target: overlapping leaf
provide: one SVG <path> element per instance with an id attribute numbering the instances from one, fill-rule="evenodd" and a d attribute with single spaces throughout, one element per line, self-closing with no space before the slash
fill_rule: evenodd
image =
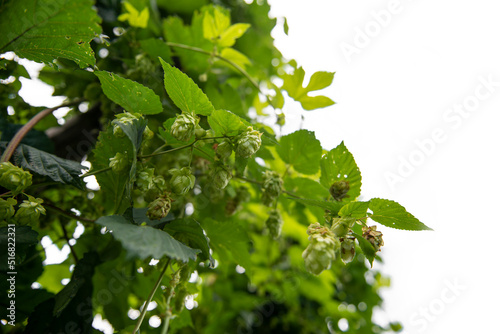
<path id="1" fill-rule="evenodd" d="M 89 0 L 74 1 L 70 0 L 61 0 L 57 1 L 47 0 L 28 0 L 26 1 L 10 1 L 3 5 L 0 12 L 0 54 L 9 51 L 14 51 L 18 56 L 39 62 L 52 63 L 54 59 L 61 57 L 74 61 L 82 68 L 95 65 L 95 57 L 89 42 L 101 32 L 100 19 L 93 7 L 93 1 Z"/>
<path id="2" fill-rule="evenodd" d="M 209 125 L 214 132 L 216 136 L 233 136 L 238 134 L 246 129 L 249 124 L 238 116 L 229 111 L 225 110 L 215 110 L 208 118 Z"/>
<path id="3" fill-rule="evenodd" d="M 293 166 L 294 169 L 299 172 L 305 174 L 314 174 L 318 171 L 322 153 L 322 148 L 320 142 L 316 138 L 313 132 L 306 130 L 299 130 L 282 137 L 279 142 L 279 146 L 276 147 L 277 152 L 283 161 Z"/>

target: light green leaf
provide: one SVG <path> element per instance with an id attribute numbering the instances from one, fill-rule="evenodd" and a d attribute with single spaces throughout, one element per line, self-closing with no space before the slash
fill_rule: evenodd
<path id="1" fill-rule="evenodd" d="M 350 189 L 347 193 L 348 197 L 344 198 L 342 202 L 348 202 L 353 201 L 361 194 L 361 174 L 357 165 L 352 155 L 345 146 L 343 142 L 336 147 L 321 158 L 321 174 L 320 181 L 322 185 L 329 189 L 334 182 L 344 180 L 349 182 Z"/>
<path id="2" fill-rule="evenodd" d="M 81 189 L 85 189 L 85 185 L 79 176 L 86 167 L 75 161 L 64 159 L 21 143 L 15 150 L 13 157 L 15 164 L 25 169 L 41 175 L 46 176 L 52 180 L 64 184 L 70 184 Z M 5 150 L 7 143 L 1 141 L 0 146 Z"/>
<path id="3" fill-rule="evenodd" d="M 234 262 L 249 270 L 251 267 L 250 255 L 249 251 L 250 241 L 244 229 L 235 221 L 216 221 L 210 218 L 208 218 L 203 221 L 202 225 L 210 241 L 210 247 L 220 256 L 219 261 L 227 261 Z"/>
<path id="4" fill-rule="evenodd" d="M 238 134 L 246 129 L 248 125 L 245 121 L 238 116 L 229 111 L 220 109 L 222 110 L 215 110 L 208 118 L 208 122 L 211 128 L 214 132 L 216 136 L 233 136 Z"/>
<path id="5" fill-rule="evenodd" d="M 212 266 L 214 265 L 214 260 L 210 254 L 209 241 L 204 233 L 204 231 L 198 222 L 191 218 L 185 218 L 183 219 L 177 219 L 166 224 L 163 230 L 176 238 L 178 234 L 180 238 L 192 248 L 201 250 L 201 260 L 209 260 Z"/>
<path id="6" fill-rule="evenodd" d="M 139 12 L 133 5 L 128 2 L 124 2 L 124 6 L 126 11 L 126 13 L 121 14 L 118 18 L 119 21 L 128 21 L 131 27 L 146 28 L 148 24 L 149 18 L 149 9 L 146 7 Z"/>
<path id="7" fill-rule="evenodd" d="M 243 35 L 250 27 L 250 24 L 243 23 L 240 23 L 232 25 L 224 31 L 222 33 L 219 40 L 218 41 L 219 46 L 224 47 L 229 47 L 234 45 L 237 39 Z"/>
<path id="8" fill-rule="evenodd" d="M 369 202 L 363 202 L 353 201 L 343 206 L 339 212 L 340 217 L 350 217 L 358 219 L 366 218 L 367 216 L 367 209 L 368 211 Z"/>
<path id="9" fill-rule="evenodd" d="M 308 96 L 310 92 L 319 90 L 327 87 L 332 83 L 334 74 L 330 72 L 317 72 L 312 75 L 309 83 L 306 88 L 303 87 L 303 83 L 305 75 L 305 72 L 302 67 L 297 68 L 295 63 L 291 63 L 295 68 L 294 74 L 284 74 L 283 77 L 284 82 L 282 88 L 287 91 L 289 96 L 300 103 L 305 110 L 311 110 L 325 107 L 335 104 L 330 98 L 323 96 Z"/>
<path id="10" fill-rule="evenodd" d="M 159 97 L 151 89 L 131 80 L 123 78 L 113 73 L 102 71 L 96 71 L 95 73 L 101 83 L 104 94 L 110 99 L 121 106 L 127 111 L 133 113 L 138 113 L 148 115 L 161 113 L 163 110 Z"/>
<path id="11" fill-rule="evenodd" d="M 282 137 L 279 142 L 279 146 L 276 147 L 277 152 L 283 161 L 293 166 L 296 171 L 305 174 L 314 174 L 318 171 L 322 153 L 322 148 L 320 142 L 316 138 L 313 132 L 306 130 L 299 130 Z"/>
<path id="12" fill-rule="evenodd" d="M 52 64 L 54 60 L 60 57 L 74 61 L 82 68 L 95 65 L 95 57 L 89 43 L 95 37 L 101 33 L 100 20 L 91 0 L 83 0 L 79 1 L 65 0 L 56 1 L 48 0 L 28 0 L 24 1 L 10 1 L 3 5 L 0 14 L 0 54 L 9 51 L 13 51 L 20 57 L 48 64 Z"/>
<path id="13" fill-rule="evenodd" d="M 250 60 L 243 54 L 236 50 L 232 48 L 225 48 L 221 51 L 220 56 L 228 60 L 229 60 L 240 67 L 244 69 L 246 66 L 251 64 Z M 227 65 L 229 65 L 225 62 L 220 61 L 220 64 Z M 229 66 L 230 68 L 235 70 L 236 71 L 233 66 Z"/>
<path id="14" fill-rule="evenodd" d="M 113 236 L 122 243 L 122 245 L 127 251 L 128 257 L 137 257 L 141 259 L 152 257 L 156 259 L 160 259 L 165 256 L 187 263 L 190 259 L 195 260 L 197 254 L 202 251 L 190 248 L 175 239 L 166 232 L 147 226 L 138 226 L 131 223 L 123 217 L 114 215 L 116 216 L 108 216 L 99 218 L 96 223 L 105 227 L 110 230 Z"/>
<path id="15" fill-rule="evenodd" d="M 203 34 L 204 38 L 211 40 L 217 39 L 230 25 L 230 18 L 228 12 L 221 7 L 215 6 L 212 11 L 207 10 L 204 14 L 203 21 Z"/>
<path id="16" fill-rule="evenodd" d="M 360 247 L 363 252 L 363 253 L 370 263 L 371 266 L 373 266 L 373 262 L 375 258 L 377 252 L 371 243 L 360 235 L 356 233 L 352 233 L 352 234 L 358 241 Z"/>
<path id="17" fill-rule="evenodd" d="M 407 212 L 405 208 L 395 201 L 377 198 L 372 198 L 369 203 L 369 209 L 374 213 L 368 217 L 385 226 L 397 229 L 417 231 L 420 230 L 433 230 L 421 222 L 411 214 Z"/>
<path id="18" fill-rule="evenodd" d="M 192 79 L 190 78 L 184 73 L 178 69 L 170 65 L 160 58 L 160 61 L 164 70 L 164 81 L 166 90 L 169 96 L 177 107 L 184 111 L 185 111 L 208 116 L 213 112 L 214 108 L 208 98 Z"/>

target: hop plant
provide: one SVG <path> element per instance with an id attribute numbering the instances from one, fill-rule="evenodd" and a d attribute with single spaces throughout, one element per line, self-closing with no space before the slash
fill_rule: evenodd
<path id="1" fill-rule="evenodd" d="M 229 157 L 231 154 L 233 150 L 233 145 L 227 140 L 225 140 L 218 144 L 216 150 L 216 154 L 219 159 L 223 160 Z"/>
<path id="2" fill-rule="evenodd" d="M 231 173 L 228 167 L 227 167 L 222 163 L 218 161 L 217 161 L 213 164 L 211 172 L 212 182 L 216 188 L 221 190 L 225 188 L 229 182 L 232 177 Z"/>
<path id="3" fill-rule="evenodd" d="M 309 225 L 307 232 L 310 236 L 309 239 L 310 243 L 301 256 L 304 258 L 306 270 L 315 275 L 319 275 L 324 270 L 330 269 L 331 261 L 335 259 L 335 252 L 340 248 L 340 242 L 332 232 L 327 228 L 317 223 Z"/>
<path id="4" fill-rule="evenodd" d="M 137 174 L 136 183 L 137 187 L 141 190 L 146 191 L 154 186 L 153 180 L 154 176 L 154 168 L 144 168 L 138 173 Z"/>
<path id="5" fill-rule="evenodd" d="M 329 191 L 331 195 L 335 201 L 340 201 L 344 198 L 349 197 L 347 194 L 350 188 L 349 183 L 349 181 L 341 180 L 343 181 L 337 181 L 332 184 L 329 190 Z"/>
<path id="6" fill-rule="evenodd" d="M 207 134 L 207 130 L 204 129 L 198 125 L 195 130 L 195 137 L 198 139 L 205 137 Z"/>
<path id="7" fill-rule="evenodd" d="M 154 133 L 147 125 L 144 130 L 142 135 L 144 140 L 147 141 L 149 141 L 154 138 Z"/>
<path id="8" fill-rule="evenodd" d="M 13 194 L 16 195 L 21 192 L 32 184 L 32 175 L 28 172 L 19 167 L 15 166 L 9 162 L 4 162 L 0 164 L 0 186 L 1 186 L 12 191 Z"/>
<path id="9" fill-rule="evenodd" d="M 235 151 L 237 155 L 244 158 L 248 158 L 252 155 L 259 150 L 261 143 L 261 135 L 263 134 L 258 131 L 253 129 L 252 127 L 248 127 L 246 131 L 239 135 L 236 142 L 236 146 Z"/>
<path id="10" fill-rule="evenodd" d="M 194 187 L 195 183 L 195 176 L 191 174 L 191 167 L 184 167 L 180 169 L 170 169 L 169 172 L 172 176 L 170 182 L 173 192 L 179 195 L 185 195 L 188 191 Z"/>
<path id="11" fill-rule="evenodd" d="M 341 258 L 344 263 L 348 263 L 352 261 L 354 259 L 355 253 L 355 244 L 353 239 L 351 238 L 344 238 L 341 243 L 340 254 L 341 252 Z"/>
<path id="12" fill-rule="evenodd" d="M 379 231 L 375 230 L 378 228 L 376 226 L 364 227 L 363 225 L 362 230 L 363 234 L 362 236 L 372 244 L 376 251 L 379 251 L 381 246 L 385 245 L 382 237 L 384 235 Z"/>
<path id="13" fill-rule="evenodd" d="M 270 171 L 266 171 L 264 177 L 263 190 L 262 201 L 264 205 L 269 206 L 277 199 L 281 192 L 282 188 L 283 182 L 279 175 L 275 172 Z"/>
<path id="14" fill-rule="evenodd" d="M 31 197 L 33 196 L 28 195 L 28 200 L 24 200 L 19 206 L 19 208 L 16 213 L 14 218 L 16 219 L 17 223 L 21 225 L 25 225 L 29 223 L 33 223 L 37 222 L 41 214 L 45 215 L 46 213 L 45 208 L 41 204 L 43 203 L 43 199 L 39 198 Z"/>
<path id="15" fill-rule="evenodd" d="M 180 141 L 188 141 L 195 133 L 196 128 L 198 124 L 199 119 L 191 113 L 183 112 L 177 116 L 171 128 L 171 135 L 176 139 Z"/>
<path id="16" fill-rule="evenodd" d="M 332 225 L 331 230 L 338 238 L 343 237 L 349 232 L 350 228 L 352 228 L 356 220 L 355 218 L 345 217 L 341 217 L 343 218 L 333 218 L 332 221 Z"/>
<path id="17" fill-rule="evenodd" d="M 164 194 L 152 202 L 150 204 L 146 213 L 147 217 L 152 220 L 158 220 L 163 218 L 167 216 L 171 208 L 172 199 L 170 198 L 169 194 Z"/>
<path id="18" fill-rule="evenodd" d="M 117 153 L 114 157 L 110 158 L 109 167 L 111 167 L 114 172 L 119 172 L 123 170 L 127 167 L 128 163 L 128 157 L 124 154 L 120 152 L 117 152 Z"/>
<path id="19" fill-rule="evenodd" d="M 14 207 L 17 203 L 17 201 L 13 198 L 9 198 L 6 200 L 0 198 L 0 221 L 2 221 L 6 220 L 10 218 L 14 215 L 15 211 Z"/>
<path id="20" fill-rule="evenodd" d="M 119 124 L 128 125 L 133 124 L 134 121 L 138 120 L 141 116 L 140 114 L 134 113 L 125 112 L 120 114 L 115 115 L 115 119 L 112 121 L 113 127 L 113 134 L 117 137 L 123 137 L 126 135 L 125 134 Z"/>
<path id="21" fill-rule="evenodd" d="M 272 210 L 270 214 L 268 219 L 266 221 L 266 225 L 269 231 L 271 236 L 275 239 L 276 239 L 280 236 L 282 227 L 283 225 L 283 221 L 281 216 L 278 210 Z"/>

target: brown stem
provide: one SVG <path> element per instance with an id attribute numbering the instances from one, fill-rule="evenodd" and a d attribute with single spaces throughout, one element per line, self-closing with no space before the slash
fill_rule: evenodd
<path id="1" fill-rule="evenodd" d="M 58 106 L 52 108 L 48 108 L 43 110 L 37 114 L 20 129 L 19 130 L 9 143 L 7 147 L 0 160 L 0 163 L 4 162 L 8 162 L 12 156 L 15 150 L 28 132 L 42 119 L 54 111 L 60 108 L 65 107 L 72 106 L 81 103 L 84 99 L 77 99 L 77 100 L 70 102 L 62 104 Z"/>

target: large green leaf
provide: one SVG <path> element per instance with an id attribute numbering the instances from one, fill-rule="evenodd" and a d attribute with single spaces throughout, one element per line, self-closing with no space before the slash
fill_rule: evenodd
<path id="1" fill-rule="evenodd" d="M 39 62 L 43 62 L 48 64 L 53 63 L 54 59 L 61 57 L 74 61 L 82 68 L 95 65 L 94 53 L 90 45 L 90 41 L 101 33 L 100 20 L 91 0 L 82 0 L 78 1 L 68 0 L 27 0 L 23 1 L 9 1 L 0 8 L 0 52 L 14 51 L 18 56 Z"/>
<path id="2" fill-rule="evenodd" d="M 314 174 L 318 171 L 322 153 L 322 148 L 319 140 L 317 140 L 313 132 L 306 130 L 299 130 L 282 137 L 279 142 L 279 146 L 276 147 L 277 152 L 283 161 L 293 166 L 294 169 L 299 172 L 305 174 Z"/>
<path id="3" fill-rule="evenodd" d="M 344 180 L 349 182 L 349 190 L 346 197 L 342 201 L 347 202 L 355 200 L 361 194 L 361 173 L 352 155 L 345 146 L 342 141 L 337 147 L 333 149 L 321 159 L 321 174 L 320 181 L 322 185 L 328 188 L 336 181 Z"/>
<path id="4" fill-rule="evenodd" d="M 282 88 L 287 91 L 289 96 L 300 103 L 305 110 L 310 110 L 327 107 L 336 103 L 326 96 L 308 96 L 310 92 L 319 90 L 327 87 L 333 82 L 334 73 L 328 72 L 317 72 L 312 75 L 308 85 L 304 89 L 303 84 L 305 73 L 302 67 L 297 68 L 295 62 L 292 62 L 292 66 L 294 66 L 295 70 L 293 74 L 287 74 L 283 75 L 283 80 L 284 80 Z"/>
<path id="5" fill-rule="evenodd" d="M 196 254 L 202 252 L 197 249 L 193 249 L 176 240 L 169 233 L 147 226 L 138 226 L 131 223 L 122 216 L 113 215 L 99 218 L 96 223 L 103 226 L 112 231 L 113 236 L 120 241 L 126 250 L 129 257 L 137 257 L 141 259 L 145 259 L 151 257 L 159 259 L 165 256 L 185 262 L 196 259 Z"/>
<path id="6" fill-rule="evenodd" d="M 369 209 L 373 212 L 369 217 L 373 220 L 385 226 L 397 229 L 418 231 L 416 230 L 432 230 L 408 212 L 407 212 L 405 208 L 395 201 L 377 198 L 372 198 L 369 203 Z"/>
<path id="7" fill-rule="evenodd" d="M 243 228 L 235 221 L 218 221 L 208 218 L 203 221 L 202 225 L 210 241 L 210 247 L 220 256 L 219 261 L 227 261 L 234 262 L 249 270 L 251 267 L 249 248 L 250 242 L 247 234 Z"/>
<path id="8" fill-rule="evenodd" d="M 101 83 L 104 94 L 110 99 L 125 109 L 125 111 L 148 115 L 161 113 L 163 110 L 159 97 L 151 89 L 131 80 L 123 78 L 113 73 L 102 71 L 96 71 L 95 73 Z"/>
<path id="9" fill-rule="evenodd" d="M 229 111 L 225 110 L 215 110 L 208 118 L 209 125 L 214 132 L 216 136 L 233 136 L 238 134 L 246 129 L 248 125 L 245 121 L 238 116 Z"/>
<path id="10" fill-rule="evenodd" d="M 366 218 L 367 216 L 367 209 L 368 211 L 369 202 L 365 202 L 353 201 L 343 206 L 339 212 L 340 217 L 350 217 L 359 219 Z"/>
<path id="11" fill-rule="evenodd" d="M 195 220 L 191 218 L 185 218 L 183 219 L 179 219 L 172 221 L 165 225 L 163 230 L 176 237 L 180 238 L 184 241 L 191 247 L 202 251 L 201 256 L 201 260 L 209 260 L 212 266 L 214 265 L 214 260 L 210 254 L 209 241 L 199 223 Z"/>
<path id="12" fill-rule="evenodd" d="M 184 111 L 191 112 L 202 115 L 209 115 L 213 112 L 214 108 L 208 98 L 192 79 L 183 72 L 167 63 L 160 58 L 160 61 L 164 70 L 164 80 L 165 88 L 169 96 L 177 107 Z"/>
<path id="13" fill-rule="evenodd" d="M 15 164 L 23 168 L 44 176 L 46 176 L 56 182 L 73 185 L 81 189 L 85 189 L 85 185 L 79 176 L 86 167 L 77 162 L 61 158 L 52 154 L 42 151 L 28 145 L 20 144 L 15 151 L 13 157 Z M 2 149 L 6 148 L 7 143 L 3 142 L 0 145 Z"/>

